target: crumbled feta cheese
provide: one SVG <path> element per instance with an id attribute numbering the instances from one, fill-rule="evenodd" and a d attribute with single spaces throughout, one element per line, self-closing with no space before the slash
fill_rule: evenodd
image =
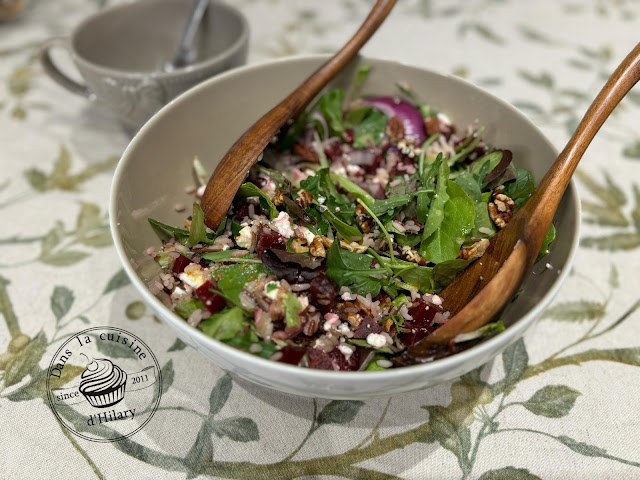
<path id="1" fill-rule="evenodd" d="M 384 359 L 380 359 L 376 361 L 376 365 L 382 368 L 388 368 L 392 367 L 393 363 L 391 361 Z"/>
<path id="2" fill-rule="evenodd" d="M 204 284 L 207 280 L 207 276 L 208 272 L 202 270 L 199 264 L 191 263 L 184 270 L 179 276 L 180 280 L 193 288 L 197 288 Z"/>
<path id="3" fill-rule="evenodd" d="M 317 199 L 318 203 L 322 205 L 325 202 L 326 198 L 322 196 L 318 196 Z"/>
<path id="4" fill-rule="evenodd" d="M 303 296 L 299 296 L 298 299 L 302 307 L 302 311 L 303 310 L 309 306 L 309 300 L 307 296 L 305 295 L 301 295 Z"/>
<path id="5" fill-rule="evenodd" d="M 299 226 L 298 228 L 304 237 L 308 244 L 311 244 L 315 236 L 308 228 L 303 226 Z"/>
<path id="6" fill-rule="evenodd" d="M 328 331 L 335 325 L 339 322 L 339 316 L 333 313 L 328 313 L 324 315 L 324 319 L 326 320 L 322 328 L 326 331 Z"/>
<path id="7" fill-rule="evenodd" d="M 263 349 L 263 347 L 259 344 L 255 343 L 250 345 L 249 350 L 252 353 L 260 353 Z"/>
<path id="8" fill-rule="evenodd" d="M 346 360 L 350 360 L 349 359 L 355 350 L 355 347 L 349 344 L 345 343 L 340 343 L 337 347 L 339 351 L 343 354 Z"/>
<path id="9" fill-rule="evenodd" d="M 344 166 L 342 165 L 340 165 L 333 169 L 331 169 L 332 174 L 333 173 L 343 176 L 347 177 L 347 172 Z"/>
<path id="10" fill-rule="evenodd" d="M 340 334 L 344 335 L 346 335 L 351 331 L 348 323 L 344 322 L 339 327 L 338 325 L 337 330 Z"/>
<path id="11" fill-rule="evenodd" d="M 355 165 L 349 164 L 348 166 L 347 164 L 346 171 L 351 175 L 358 175 L 362 173 L 363 171 L 363 169 L 357 165 Z"/>
<path id="12" fill-rule="evenodd" d="M 281 285 L 279 281 L 269 281 L 265 286 L 265 290 L 264 290 L 267 297 L 273 300 L 275 300 L 276 299 L 278 295 L 278 291 Z"/>
<path id="13" fill-rule="evenodd" d="M 384 347 L 387 343 L 387 340 L 384 335 L 373 333 L 371 333 L 367 336 L 366 341 L 367 343 L 375 348 L 380 348 Z"/>
<path id="14" fill-rule="evenodd" d="M 246 226 L 241 229 L 239 233 L 235 238 L 237 245 L 242 248 L 247 249 L 251 247 L 255 242 L 255 235 L 253 231 L 250 226 Z"/>
<path id="15" fill-rule="evenodd" d="M 284 237 L 289 238 L 293 236 L 294 232 L 291 227 L 291 219 L 286 212 L 280 212 L 277 218 L 271 222 L 270 226 Z"/>
<path id="16" fill-rule="evenodd" d="M 188 295 L 186 291 L 180 287 L 176 287 L 172 293 L 171 295 L 172 299 L 176 300 L 177 301 L 181 300 L 182 298 Z"/>

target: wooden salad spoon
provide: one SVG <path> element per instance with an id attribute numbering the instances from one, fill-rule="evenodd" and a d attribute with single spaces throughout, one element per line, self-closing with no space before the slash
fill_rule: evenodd
<path id="1" fill-rule="evenodd" d="M 473 331 L 496 317 L 514 296 L 523 281 L 532 269 L 552 220 L 573 173 L 588 146 L 605 121 L 618 103 L 640 79 L 640 44 L 638 44 L 614 72 L 591 105 L 564 149 L 539 184 L 536 191 L 516 213 L 508 224 L 493 237 L 486 252 L 459 275 L 440 293 L 445 311 L 451 312 L 451 319 L 428 336 L 408 349 L 407 355 L 416 358 L 433 356 L 434 345 L 447 344 L 459 334 Z"/>
<path id="2" fill-rule="evenodd" d="M 328 82 L 348 64 L 383 22 L 395 4 L 397 0 L 377 0 L 365 21 L 354 35 L 337 53 L 310 76 L 288 96 L 249 128 L 235 143 L 222 159 L 209 180 L 202 198 L 201 205 L 204 212 L 204 221 L 207 226 L 215 230 L 219 224 L 226 216 L 237 191 L 246 177 L 251 167 L 257 162 L 260 155 L 281 127 L 290 119 L 297 117 Z"/>

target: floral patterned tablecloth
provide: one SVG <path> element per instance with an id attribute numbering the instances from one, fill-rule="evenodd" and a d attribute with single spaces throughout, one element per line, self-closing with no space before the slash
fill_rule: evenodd
<path id="1" fill-rule="evenodd" d="M 632 91 L 614 113 L 588 151 L 577 174 L 583 209 L 581 245 L 572 274 L 543 318 L 500 358 L 456 381 L 416 393 L 365 402 L 315 400 L 283 395 L 230 377 L 172 336 L 144 304 L 122 271 L 109 235 L 106 210 L 112 170 L 129 139 L 111 116 L 64 91 L 43 75 L 36 59 L 37 45 L 50 36 L 68 33 L 81 18 L 114 2 L 102 0 L 31 0 L 20 19 L 0 24 L 0 320 L 0 479 L 107 478 L 370 478 L 443 478 L 508 479 L 640 478 L 639 422 L 640 368 L 640 254 L 640 91 Z M 400 0 L 387 22 L 364 49 L 367 54 L 396 59 L 464 77 L 515 105 L 532 119 L 559 148 L 563 145 L 606 77 L 637 42 L 640 4 L 637 0 L 437 0 Z M 47 402 L 44 377 L 53 353 L 69 335 L 94 325 L 117 326 L 144 338 L 162 366 L 163 393 L 159 410 L 145 428 L 126 440 L 109 443 L 90 442 L 71 434 L 58 423 Z M 252 26 L 250 62 L 299 53 L 332 51 L 346 40 L 364 16 L 373 1 L 236 0 Z"/>

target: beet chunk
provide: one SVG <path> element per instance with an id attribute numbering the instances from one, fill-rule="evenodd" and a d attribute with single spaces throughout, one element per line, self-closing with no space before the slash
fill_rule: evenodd
<path id="1" fill-rule="evenodd" d="M 256 249 L 257 253 L 262 254 L 266 250 L 272 248 L 286 250 L 286 240 L 283 236 L 276 232 L 270 229 L 265 227 L 258 231 L 257 236 L 256 245 Z"/>
<path id="2" fill-rule="evenodd" d="M 226 300 L 212 291 L 210 290 L 215 287 L 209 280 L 195 290 L 196 295 L 203 303 L 208 311 L 213 314 L 221 310 L 226 304 Z"/>
<path id="3" fill-rule="evenodd" d="M 175 274 L 179 274 L 183 272 L 187 265 L 191 264 L 191 260 L 183 255 L 180 255 L 179 257 L 175 259 L 172 269 L 172 270 Z"/>
<path id="4" fill-rule="evenodd" d="M 338 286 L 323 272 L 317 274 L 310 283 L 310 292 L 311 294 L 310 303 L 315 306 L 317 310 L 324 314 L 329 313 L 336 304 L 337 302 Z"/>
<path id="5" fill-rule="evenodd" d="M 327 353 L 317 348 L 310 347 L 307 349 L 309 356 L 309 367 L 314 369 L 351 371 L 358 370 L 360 363 L 359 356 L 356 351 L 350 356 L 348 361 L 336 346 L 331 352 Z"/>
<path id="6" fill-rule="evenodd" d="M 370 316 L 366 316 L 358 326 L 354 332 L 353 338 L 360 339 L 365 339 L 369 334 L 374 333 L 380 333 L 382 330 L 381 326 Z"/>
<path id="7" fill-rule="evenodd" d="M 282 356 L 278 361 L 282 363 L 286 363 L 294 365 L 298 365 L 302 358 L 306 352 L 306 347 L 291 346 L 287 345 L 281 350 Z"/>
<path id="8" fill-rule="evenodd" d="M 406 346 L 410 346 L 423 339 L 438 327 L 432 326 L 432 321 L 438 311 L 437 307 L 428 303 L 419 297 L 414 303 L 412 307 L 408 309 L 408 313 L 412 316 L 412 320 L 405 320 L 402 327 L 409 330 L 408 332 L 402 332 L 399 336 L 401 342 Z"/>

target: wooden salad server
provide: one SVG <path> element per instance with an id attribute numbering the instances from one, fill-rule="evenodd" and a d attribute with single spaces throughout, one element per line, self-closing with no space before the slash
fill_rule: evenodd
<path id="1" fill-rule="evenodd" d="M 552 220 L 573 173 L 589 144 L 618 103 L 640 79 L 640 44 L 638 44 L 613 73 L 587 111 L 570 140 L 539 184 L 536 191 L 516 213 L 504 229 L 500 230 L 490 241 L 490 245 L 482 257 L 474 262 L 438 294 L 442 297 L 444 310 L 451 312 L 451 319 L 428 336 L 408 349 L 408 355 L 415 358 L 432 356 L 434 346 L 447 344 L 459 334 L 473 331 L 495 318 L 514 297 L 520 286 L 532 269 Z"/>
<path id="2" fill-rule="evenodd" d="M 260 155 L 281 127 L 290 119 L 299 116 L 311 101 L 331 79 L 341 71 L 356 55 L 385 19 L 397 0 L 377 0 L 367 18 L 352 38 L 331 58 L 302 83 L 299 87 L 261 118 L 240 137 L 221 160 L 207 184 L 201 203 L 205 224 L 215 230 L 219 224 L 226 216 L 237 191 L 245 179 L 250 168 L 257 162 Z"/>

